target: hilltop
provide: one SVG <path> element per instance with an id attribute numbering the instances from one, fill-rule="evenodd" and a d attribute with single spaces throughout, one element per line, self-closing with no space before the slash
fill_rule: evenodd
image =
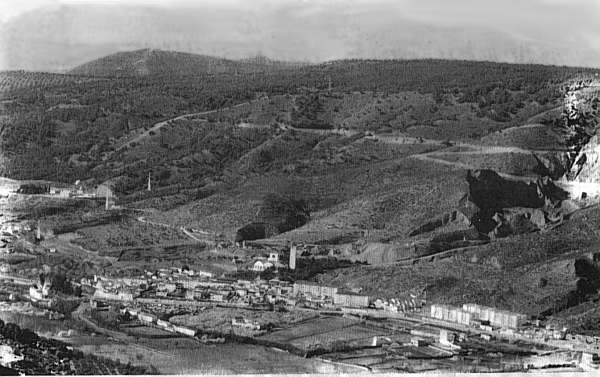
<path id="1" fill-rule="evenodd" d="M 140 50 L 115 53 L 80 65 L 68 71 L 69 74 L 89 76 L 114 77 L 161 75 L 177 75 L 182 76 L 206 74 L 238 74 L 252 72 L 258 72 L 297 67 L 301 64 L 275 61 L 264 57 L 258 57 L 239 60 L 233 60 L 197 54 L 151 49 Z"/>

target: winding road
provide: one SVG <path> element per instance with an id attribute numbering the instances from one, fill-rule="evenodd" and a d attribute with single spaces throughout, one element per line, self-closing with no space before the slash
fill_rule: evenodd
<path id="1" fill-rule="evenodd" d="M 142 133 L 129 139 L 119 146 L 115 148 L 115 153 L 129 146 L 133 143 L 138 142 L 143 139 L 150 136 L 172 122 L 185 119 L 209 115 L 220 112 L 220 111 L 229 110 L 251 104 L 260 100 L 263 98 L 251 101 L 245 102 L 223 108 L 201 112 L 191 113 L 181 115 L 158 122 Z M 208 121 L 205 119 L 201 119 L 201 121 Z"/>
<path id="2" fill-rule="evenodd" d="M 197 242 L 204 242 L 202 243 L 210 242 L 214 242 L 215 237 L 214 233 L 209 231 L 201 230 L 202 233 L 213 236 L 212 238 L 207 238 L 205 239 L 196 237 L 193 233 L 189 231 L 183 226 L 178 227 L 173 225 L 162 223 L 151 221 L 142 216 L 134 218 L 139 222 L 161 227 L 173 230 L 181 231 L 183 233 L 189 238 Z"/>

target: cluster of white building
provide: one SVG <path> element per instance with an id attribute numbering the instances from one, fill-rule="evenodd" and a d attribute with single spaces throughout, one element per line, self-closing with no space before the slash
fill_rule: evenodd
<path id="1" fill-rule="evenodd" d="M 462 306 L 463 311 L 473 314 L 476 320 L 483 322 L 488 322 L 492 326 L 513 329 L 521 328 L 528 320 L 528 316 L 521 313 L 517 313 L 505 310 L 501 310 L 496 308 L 470 303 Z"/>
<path id="2" fill-rule="evenodd" d="M 307 301 L 317 306 L 330 307 L 368 308 L 370 304 L 370 300 L 369 296 L 346 291 L 340 291 L 337 287 L 333 287 L 321 285 L 312 282 L 304 281 L 298 281 L 293 284 L 293 293 L 296 298 L 301 297 Z"/>
<path id="3" fill-rule="evenodd" d="M 113 278 L 96 276 L 92 279 L 82 279 L 81 284 L 94 288 L 92 299 L 100 301 L 140 302 L 146 304 L 170 304 L 173 300 L 181 304 L 209 301 L 250 307 L 264 305 L 283 305 L 292 307 L 301 304 L 307 307 L 316 309 L 361 308 L 374 308 L 380 310 L 393 312 L 410 311 L 423 305 L 424 301 L 413 298 L 403 300 L 397 299 L 386 300 L 380 299 L 372 301 L 369 296 L 307 281 L 298 281 L 292 283 L 276 279 L 266 280 L 257 279 L 251 280 L 214 278 L 211 273 L 173 268 L 169 269 L 161 269 L 154 273 L 147 272 L 145 276 L 129 278 Z"/>
<path id="4" fill-rule="evenodd" d="M 466 326 L 477 326 L 484 330 L 490 331 L 494 328 L 517 329 L 521 327 L 527 322 L 528 318 L 525 314 L 517 313 L 471 303 L 465 304 L 461 308 L 449 305 L 439 304 L 432 304 L 430 310 L 430 317 L 445 321 L 457 323 Z"/>
<path id="5" fill-rule="evenodd" d="M 390 312 L 409 312 L 419 310 L 422 308 L 426 301 L 415 296 L 408 298 L 392 298 L 388 300 L 386 299 L 377 299 L 373 302 L 373 306 L 378 309 Z"/>
<path id="6" fill-rule="evenodd" d="M 93 280 L 89 279 L 82 279 L 81 284 L 90 286 L 95 290 L 92 299 L 100 300 L 129 302 L 139 300 L 139 302 L 160 304 L 176 300 L 182 303 L 200 301 L 206 301 L 237 304 L 250 306 L 257 304 L 272 304 L 283 303 L 289 305 L 295 305 L 296 301 L 291 299 L 292 291 L 292 284 L 278 279 L 264 280 L 243 280 L 216 278 L 209 272 L 194 272 L 189 270 L 164 269 L 138 278 L 112 278 L 95 276 Z"/>
<path id="7" fill-rule="evenodd" d="M 292 270 L 296 269 L 297 246 L 293 244 L 290 247 L 288 264 L 283 263 L 278 252 L 270 252 L 267 257 L 259 257 L 254 259 L 251 265 L 250 270 L 257 272 L 263 272 L 268 269 L 273 268 L 288 268 Z"/>

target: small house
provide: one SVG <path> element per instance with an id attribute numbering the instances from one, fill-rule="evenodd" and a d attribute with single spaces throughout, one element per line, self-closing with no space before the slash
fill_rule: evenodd
<path id="1" fill-rule="evenodd" d="M 240 316 L 237 316 L 232 319 L 232 326 L 245 328 L 251 330 L 260 330 L 260 325 L 256 322 L 251 321 L 245 318 Z"/>

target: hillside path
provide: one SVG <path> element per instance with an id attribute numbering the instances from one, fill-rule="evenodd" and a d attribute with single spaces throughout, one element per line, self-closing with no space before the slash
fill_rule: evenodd
<path id="1" fill-rule="evenodd" d="M 184 227 L 182 226 L 177 227 L 177 226 L 164 223 L 155 222 L 147 219 L 143 216 L 139 216 L 134 219 L 139 222 L 148 224 L 169 229 L 173 230 L 180 231 L 189 238 L 196 242 L 213 242 L 215 238 L 197 238 L 194 234 Z M 204 230 L 200 230 L 201 233 L 209 235 L 214 235 L 214 233 L 209 231 Z"/>
<path id="2" fill-rule="evenodd" d="M 204 116 L 226 110 L 229 110 L 247 105 L 260 100 L 261 99 L 250 101 L 240 103 L 235 105 L 208 111 L 184 114 L 158 122 L 142 133 L 126 141 L 115 149 L 113 153 L 121 150 L 129 146 L 133 143 L 138 142 L 143 139 L 147 137 L 151 136 L 152 133 L 155 133 L 165 126 L 171 122 L 200 116 Z"/>
<path id="3" fill-rule="evenodd" d="M 474 170 L 478 169 L 477 167 L 467 164 L 460 162 L 449 161 L 441 159 L 435 158 L 433 154 L 416 154 L 408 157 L 422 161 L 435 163 L 449 166 L 460 169 L 470 170 Z M 519 176 L 503 173 L 497 172 L 498 175 L 505 178 L 515 180 L 529 182 L 536 177 Z"/>

